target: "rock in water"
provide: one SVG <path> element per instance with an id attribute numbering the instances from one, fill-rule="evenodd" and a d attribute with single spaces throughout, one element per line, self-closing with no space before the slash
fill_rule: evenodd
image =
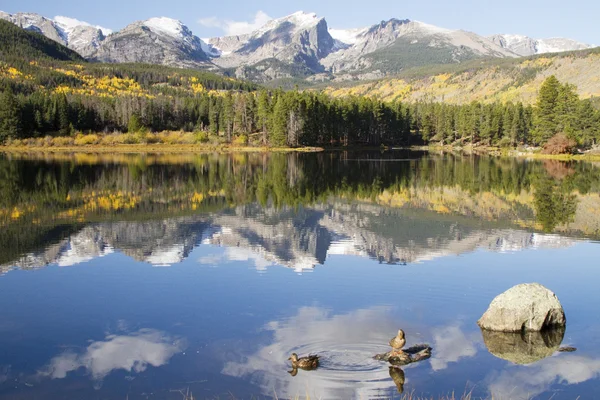
<path id="1" fill-rule="evenodd" d="M 505 332 L 499 332 L 482 329 L 483 340 L 489 352 L 496 357 L 507 360 L 515 364 L 525 365 L 534 363 L 548 357 L 552 356 L 556 351 L 560 351 L 559 347 L 564 337 L 565 328 L 561 327 L 557 328 L 544 330 L 540 332 L 521 332 L 517 333 Z"/>
<path id="2" fill-rule="evenodd" d="M 482 329 L 505 332 L 538 331 L 548 328 L 566 326 L 566 320 L 564 311 L 557 297 L 552 291 L 537 283 L 517 285 L 498 296 L 493 300 L 484 315 L 479 319 L 478 324 Z"/>

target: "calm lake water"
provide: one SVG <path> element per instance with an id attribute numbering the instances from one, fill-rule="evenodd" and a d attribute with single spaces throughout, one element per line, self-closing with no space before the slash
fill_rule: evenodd
<path id="1" fill-rule="evenodd" d="M 400 392 L 422 396 L 472 393 L 474 398 L 521 399 L 583 399 L 600 397 L 600 323 L 597 317 L 600 275 L 600 167 L 589 163 L 538 162 L 392 151 L 351 153 L 196 155 L 0 155 L 0 399 L 181 399 L 186 392 L 197 398 L 401 398 Z M 494 297 L 517 283 L 539 282 L 557 293 L 567 315 L 567 331 L 550 337 L 484 337 L 475 323 Z M 431 359 L 403 367 L 404 380 L 371 356 L 388 350 L 387 343 L 400 327 L 406 331 L 408 344 L 428 343 L 434 348 Z M 287 359 L 292 352 L 321 354 L 320 369 L 291 376 Z M 575 353 L 558 353 L 559 346 L 575 346 Z"/>

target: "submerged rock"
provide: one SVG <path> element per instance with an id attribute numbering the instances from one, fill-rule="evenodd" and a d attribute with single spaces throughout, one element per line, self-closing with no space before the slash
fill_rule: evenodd
<path id="1" fill-rule="evenodd" d="M 557 297 L 552 291 L 537 283 L 517 285 L 496 297 L 491 303 L 488 309 L 478 321 L 478 325 L 483 329 L 504 332 L 539 331 L 549 328 L 566 326 L 566 320 L 564 311 Z"/>
<path id="2" fill-rule="evenodd" d="M 482 329 L 483 340 L 489 352 L 496 357 L 509 361 L 515 364 L 530 364 L 541 360 L 552 355 L 557 351 L 564 337 L 565 329 L 562 327 L 552 329 L 544 330 L 540 332 L 524 332 L 517 333 L 493 331 Z"/>
<path id="3" fill-rule="evenodd" d="M 375 355 L 374 359 L 388 362 L 393 365 L 398 366 L 402 366 L 425 360 L 431 357 L 432 348 L 426 344 L 416 345 L 404 350 L 393 350 L 389 352 Z"/>
<path id="4" fill-rule="evenodd" d="M 558 352 L 566 352 L 568 353 L 577 351 L 578 350 L 574 347 L 570 346 L 566 346 L 558 349 Z"/>

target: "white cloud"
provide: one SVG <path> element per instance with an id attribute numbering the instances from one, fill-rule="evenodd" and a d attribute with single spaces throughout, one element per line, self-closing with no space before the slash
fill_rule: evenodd
<path id="1" fill-rule="evenodd" d="M 39 371 L 39 376 L 45 376 L 55 379 L 65 378 L 67 374 L 80 368 L 85 368 L 95 380 L 101 380 L 114 370 L 122 369 L 127 371 L 142 372 L 150 365 L 156 367 L 166 364 L 171 357 L 184 349 L 185 345 L 183 341 L 169 336 L 162 332 L 151 329 L 144 329 L 128 335 L 108 335 L 104 341 L 97 341 L 90 344 L 83 353 L 79 354 L 72 351 L 68 351 L 52 359 L 46 367 Z"/>
<path id="2" fill-rule="evenodd" d="M 215 17 L 203 18 L 198 21 L 202 26 L 213 28 L 218 28 L 224 31 L 227 36 L 246 34 L 258 29 L 273 19 L 263 11 L 258 11 L 252 21 L 236 21 L 224 19 L 220 19 Z"/>

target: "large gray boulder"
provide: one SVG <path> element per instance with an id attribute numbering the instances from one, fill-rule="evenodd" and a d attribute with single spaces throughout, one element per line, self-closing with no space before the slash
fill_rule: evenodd
<path id="1" fill-rule="evenodd" d="M 478 325 L 483 329 L 505 332 L 540 331 L 547 328 L 564 327 L 566 322 L 564 311 L 557 297 L 552 291 L 537 283 L 517 285 L 498 296 L 492 301 L 488 309 L 478 321 Z"/>

